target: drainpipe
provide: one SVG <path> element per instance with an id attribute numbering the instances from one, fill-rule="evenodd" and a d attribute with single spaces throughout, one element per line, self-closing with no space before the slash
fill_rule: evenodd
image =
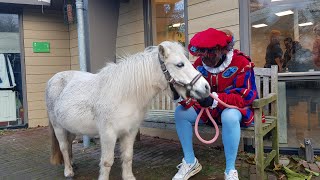
<path id="1" fill-rule="evenodd" d="M 76 5 L 77 23 L 78 41 L 79 62 L 80 67 L 80 71 L 82 71 L 87 72 L 86 57 L 85 35 L 84 18 L 84 4 L 83 0 L 76 0 Z M 89 147 L 90 143 L 90 139 L 89 136 L 85 135 L 83 137 L 83 144 L 84 148 L 85 148 Z"/>

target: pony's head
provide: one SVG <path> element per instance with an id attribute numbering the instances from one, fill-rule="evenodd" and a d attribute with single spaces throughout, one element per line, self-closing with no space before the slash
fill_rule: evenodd
<path id="1" fill-rule="evenodd" d="M 172 83 L 177 92 L 184 98 L 191 97 L 198 99 L 201 99 L 209 96 L 210 91 L 210 87 L 208 83 L 201 75 L 193 66 L 187 58 L 186 53 L 183 47 L 179 43 L 175 42 L 163 41 L 158 47 L 158 55 L 162 70 L 165 75 L 166 79 L 168 83 Z"/>

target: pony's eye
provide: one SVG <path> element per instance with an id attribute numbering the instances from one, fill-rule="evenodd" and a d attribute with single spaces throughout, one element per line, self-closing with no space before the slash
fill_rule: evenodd
<path id="1" fill-rule="evenodd" d="M 180 63 L 176 65 L 179 69 L 180 68 L 184 67 L 184 63 Z"/>

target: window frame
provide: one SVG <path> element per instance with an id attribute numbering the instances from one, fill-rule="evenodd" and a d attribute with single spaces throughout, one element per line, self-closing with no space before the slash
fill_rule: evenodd
<path id="1" fill-rule="evenodd" d="M 151 0 L 143 0 L 143 9 L 144 27 L 144 37 L 145 47 L 151 46 L 153 41 L 152 24 L 152 13 Z"/>
<path id="2" fill-rule="evenodd" d="M 39 5 L 50 6 L 51 4 L 51 2 L 47 3 L 49 2 L 47 2 L 36 0 L 0 0 L 1 3 L 9 3 L 16 4 L 31 5 Z"/>

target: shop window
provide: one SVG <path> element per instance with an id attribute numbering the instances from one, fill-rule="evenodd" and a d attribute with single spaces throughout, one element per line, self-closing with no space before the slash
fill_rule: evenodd
<path id="1" fill-rule="evenodd" d="M 167 1 L 159 0 L 151 0 L 152 12 L 152 33 L 153 45 L 157 45 L 163 41 L 168 40 L 175 41 L 179 42 L 185 46 L 185 29 L 184 6 L 184 0 L 165 0 Z"/>
<path id="2" fill-rule="evenodd" d="M 280 97 L 279 113 L 286 116 L 280 120 L 281 124 L 287 124 L 286 129 L 280 129 L 281 132 L 286 132 L 287 143 L 281 144 L 282 147 L 298 147 L 304 142 L 304 138 L 311 138 L 313 142 L 313 147 L 320 148 L 320 142 L 318 137 L 320 133 L 320 101 L 319 97 L 320 83 L 320 49 L 320 0 L 250 0 L 250 25 L 251 31 L 250 54 L 252 59 L 257 67 L 270 67 L 270 65 L 279 65 L 279 94 L 285 94 L 285 97 Z M 310 78 L 311 74 L 314 77 Z"/>
<path id="3" fill-rule="evenodd" d="M 0 127 L 23 125 L 25 124 L 23 103 L 23 88 L 22 84 L 21 63 L 20 37 L 19 16 L 16 14 L 0 14 Z"/>
<path id="4" fill-rule="evenodd" d="M 320 0 L 250 0 L 251 38 L 251 56 L 255 63 L 259 67 L 268 67 L 271 65 L 280 65 L 279 72 L 312 72 L 320 70 L 320 29 L 319 25 L 320 13 Z"/>

